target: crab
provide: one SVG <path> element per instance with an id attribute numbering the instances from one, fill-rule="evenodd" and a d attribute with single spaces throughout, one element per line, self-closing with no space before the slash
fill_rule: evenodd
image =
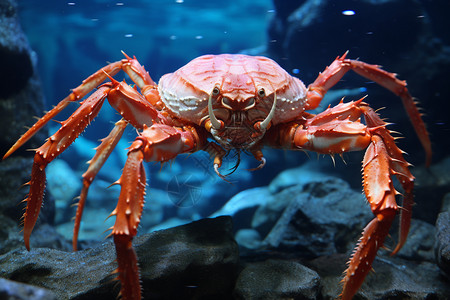
<path id="1" fill-rule="evenodd" d="M 112 231 L 118 265 L 118 278 L 121 283 L 121 296 L 125 299 L 141 299 L 140 277 L 137 257 L 132 245 L 143 211 L 146 180 L 143 161 L 166 162 L 183 153 L 205 151 L 213 157 L 212 166 L 219 177 L 226 178 L 220 171 L 223 157 L 231 150 L 242 151 L 252 154 L 259 163 L 255 169 L 261 169 L 266 163 L 262 150 L 267 147 L 295 150 L 305 150 L 332 155 L 352 151 L 366 150 L 362 164 L 364 192 L 375 218 L 364 228 L 362 235 L 350 259 L 343 280 L 342 299 L 352 299 L 371 269 L 372 263 L 388 232 L 396 215 L 400 213 L 399 240 L 392 254 L 396 254 L 405 243 L 410 226 L 414 179 L 408 164 L 387 127 L 387 123 L 362 99 L 339 104 L 316 114 L 306 112 L 317 108 L 327 91 L 332 87 L 350 70 L 381 85 L 400 97 L 425 150 L 427 165 L 431 160 L 431 144 L 423 121 L 414 101 L 406 87 L 406 82 L 374 65 L 346 58 L 347 53 L 335 59 L 307 88 L 302 81 L 290 75 L 275 62 L 266 57 L 235 54 L 207 55 L 196 58 L 173 73 L 164 75 L 157 85 L 139 61 L 124 54 L 125 58 L 107 65 L 87 78 L 56 106 L 35 123 L 9 150 L 2 159 L 7 158 L 70 103 L 76 102 L 80 105 L 67 120 L 61 122 L 61 127 L 36 150 L 32 167 L 29 193 L 25 199 L 27 206 L 23 218 L 24 245 L 30 250 L 30 237 L 42 204 L 46 178 L 45 167 L 69 146 L 99 113 L 105 99 L 122 117 L 100 144 L 83 177 L 83 184 L 76 212 L 72 247 L 77 250 L 77 242 L 82 214 L 90 185 L 120 139 L 127 125 L 134 126 L 138 133 L 128 150 L 127 160 L 120 178 L 116 182 L 121 188 L 117 206 L 110 214 L 116 218 Z M 392 177 L 397 177 L 403 189 L 403 202 L 401 207 L 395 200 L 399 192 L 394 188 Z M 122 69 L 135 84 L 134 89 L 124 81 L 118 82 L 113 78 Z"/>

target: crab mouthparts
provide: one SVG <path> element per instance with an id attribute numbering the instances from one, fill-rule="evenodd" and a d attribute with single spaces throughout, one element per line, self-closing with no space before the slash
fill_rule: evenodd
<path id="1" fill-rule="evenodd" d="M 258 122 L 255 124 L 255 128 L 259 129 L 261 132 L 265 132 L 267 129 L 269 125 L 275 114 L 276 107 L 277 101 L 276 92 L 274 92 L 274 99 L 271 110 L 267 116 L 262 122 Z M 224 129 L 224 125 L 223 121 L 218 120 L 214 113 L 212 105 L 212 91 L 209 95 L 208 104 L 208 113 L 210 121 L 212 126 L 215 130 L 219 130 Z M 239 111 L 237 114 L 240 115 Z M 237 118 L 240 119 L 242 118 Z"/>

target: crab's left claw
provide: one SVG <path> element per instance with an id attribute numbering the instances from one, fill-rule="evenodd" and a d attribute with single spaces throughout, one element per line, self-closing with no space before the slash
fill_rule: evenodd
<path id="1" fill-rule="evenodd" d="M 410 164 L 405 161 L 400 150 L 396 145 L 393 138 L 385 127 L 386 125 L 372 109 L 368 107 L 362 107 L 369 130 L 372 134 L 371 142 L 365 154 L 363 163 L 364 191 L 375 217 L 366 227 L 352 256 L 342 282 L 344 286 L 341 295 L 342 299 L 351 299 L 363 283 L 364 279 L 372 268 L 372 263 L 379 248 L 383 246 L 384 240 L 388 234 L 393 220 L 399 208 L 395 199 L 398 194 L 393 185 L 392 176 L 397 176 L 404 190 L 401 212 L 400 232 L 398 244 L 393 253 L 398 252 L 405 242 L 409 230 L 411 217 L 411 210 L 413 202 L 413 185 L 414 178 L 408 169 Z"/>

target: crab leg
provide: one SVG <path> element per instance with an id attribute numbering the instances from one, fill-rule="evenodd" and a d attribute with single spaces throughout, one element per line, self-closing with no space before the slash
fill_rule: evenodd
<path id="1" fill-rule="evenodd" d="M 116 62 L 110 64 L 93 74 L 91 76 L 84 80 L 82 84 L 71 91 L 73 92 L 57 104 L 53 109 L 48 112 L 33 125 L 26 133 L 22 135 L 3 157 L 5 159 L 18 149 L 52 119 L 72 102 L 76 102 L 86 96 L 90 92 L 97 86 L 106 79 L 105 72 L 112 76 L 116 74 L 120 69 L 122 62 Z"/>
<path id="2" fill-rule="evenodd" d="M 119 141 L 128 123 L 122 119 L 116 123 L 114 128 L 106 138 L 102 139 L 102 142 L 98 148 L 95 155 L 89 163 L 88 170 L 82 175 L 83 179 L 83 187 L 77 204 L 77 208 L 75 218 L 73 236 L 72 243 L 74 252 L 77 250 L 77 243 L 79 230 L 84 207 L 86 200 L 89 188 L 95 177 L 98 173 L 103 165 L 114 149 Z"/>
<path id="3" fill-rule="evenodd" d="M 372 109 L 367 106 L 362 107 L 372 139 L 364 157 L 363 164 L 364 191 L 375 217 L 366 227 L 349 263 L 345 276 L 342 281 L 344 285 L 341 299 L 351 299 L 361 285 L 370 270 L 378 249 L 382 246 L 398 209 L 395 198 L 398 193 L 395 189 L 391 179 L 393 175 L 397 176 L 404 190 L 403 201 L 403 206 L 400 212 L 400 230 L 398 243 L 392 254 L 397 253 L 405 243 L 410 225 L 413 196 L 414 178 L 408 169 L 409 164 L 403 159 L 401 150 L 395 144 L 394 139 L 385 127 L 385 124 Z"/>
<path id="4" fill-rule="evenodd" d="M 61 123 L 61 128 L 53 135 L 39 148 L 36 151 L 32 168 L 31 179 L 29 183 L 30 189 L 28 196 L 24 201 L 27 202 L 27 207 L 23 216 L 24 222 L 24 240 L 26 248 L 30 251 L 29 240 L 30 236 L 38 217 L 42 203 L 45 186 L 45 167 L 71 144 L 95 117 L 98 113 L 106 97 L 109 90 L 108 86 L 102 86 L 88 98 L 82 102 L 80 107 L 65 121 Z"/>
<path id="5" fill-rule="evenodd" d="M 296 123 L 278 125 L 277 129 L 268 134 L 267 139 L 268 145 L 285 148 L 309 150 L 330 155 L 367 148 L 363 163 L 363 185 L 365 194 L 375 218 L 367 225 L 351 258 L 343 282 L 342 299 L 351 299 L 363 282 L 370 270 L 378 249 L 382 246 L 399 208 L 396 203 L 395 197 L 399 194 L 393 186 L 392 177 L 397 176 L 404 190 L 403 206 L 400 212 L 401 216 L 399 240 L 397 245 L 392 254 L 398 252 L 405 242 L 409 230 L 413 200 L 412 190 L 414 178 L 408 169 L 409 165 L 404 159 L 401 150 L 396 146 L 394 139 L 386 128 L 386 124 L 362 99 L 356 102 L 342 103 L 306 120 Z M 364 114 L 367 126 L 363 125 L 359 119 Z"/>
<path id="6" fill-rule="evenodd" d="M 76 102 L 84 97 L 96 87 L 102 83 L 107 77 L 113 76 L 118 73 L 121 69 L 130 76 L 130 77 L 141 89 L 146 90 L 149 99 L 154 99 L 156 96 L 154 91 L 156 85 L 145 70 L 143 66 L 141 66 L 135 57 L 131 58 L 124 53 L 126 58 L 120 61 L 114 62 L 109 64 L 96 72 L 83 81 L 83 83 L 71 91 L 73 92 L 57 104 L 53 109 L 48 112 L 33 125 L 26 133 L 22 135 L 10 149 L 6 153 L 3 157 L 4 160 L 24 144 L 52 119 L 72 102 Z"/>
<path id="7" fill-rule="evenodd" d="M 432 158 L 432 153 L 431 144 L 427 130 L 420 113 L 413 99 L 406 86 L 406 82 L 396 78 L 395 74 L 383 70 L 378 66 L 365 63 L 361 61 L 346 59 L 347 52 L 342 56 L 336 58 L 331 65 L 326 68 L 324 72 L 319 74 L 318 78 L 308 87 L 308 99 L 309 105 L 306 109 L 316 109 L 326 92 L 332 87 L 351 69 L 358 74 L 381 85 L 395 94 L 400 97 L 412 124 L 426 153 L 426 165 L 429 166 Z"/>
<path id="8" fill-rule="evenodd" d="M 142 212 L 144 203 L 145 189 L 145 171 L 143 165 L 143 161 L 157 161 L 164 162 L 174 158 L 179 154 L 198 150 L 206 142 L 206 138 L 203 140 L 194 129 L 188 128 L 183 129 L 159 124 L 155 124 L 150 127 L 144 126 L 144 130 L 140 136 L 138 136 L 129 149 L 128 158 L 121 177 L 117 182 L 121 187 L 121 190 L 117 206 L 111 214 L 117 217 L 112 232 L 116 249 L 118 265 L 118 275 L 121 282 L 121 296 L 125 299 L 141 299 L 141 294 L 140 279 L 136 254 L 132 246 L 132 239 L 136 235 Z"/>

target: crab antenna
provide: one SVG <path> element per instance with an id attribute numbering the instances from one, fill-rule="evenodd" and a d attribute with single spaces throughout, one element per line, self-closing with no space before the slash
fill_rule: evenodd
<path id="1" fill-rule="evenodd" d="M 209 96 L 208 105 L 208 112 L 211 124 L 214 129 L 219 130 L 221 129 L 222 125 L 220 121 L 215 117 L 212 106 L 212 91 Z"/>
<path id="2" fill-rule="evenodd" d="M 276 90 L 274 93 L 274 101 L 271 109 L 268 115 L 264 121 L 260 123 L 260 127 L 262 131 L 264 131 L 266 130 L 268 126 L 275 114 L 276 105 L 277 101 Z"/>

